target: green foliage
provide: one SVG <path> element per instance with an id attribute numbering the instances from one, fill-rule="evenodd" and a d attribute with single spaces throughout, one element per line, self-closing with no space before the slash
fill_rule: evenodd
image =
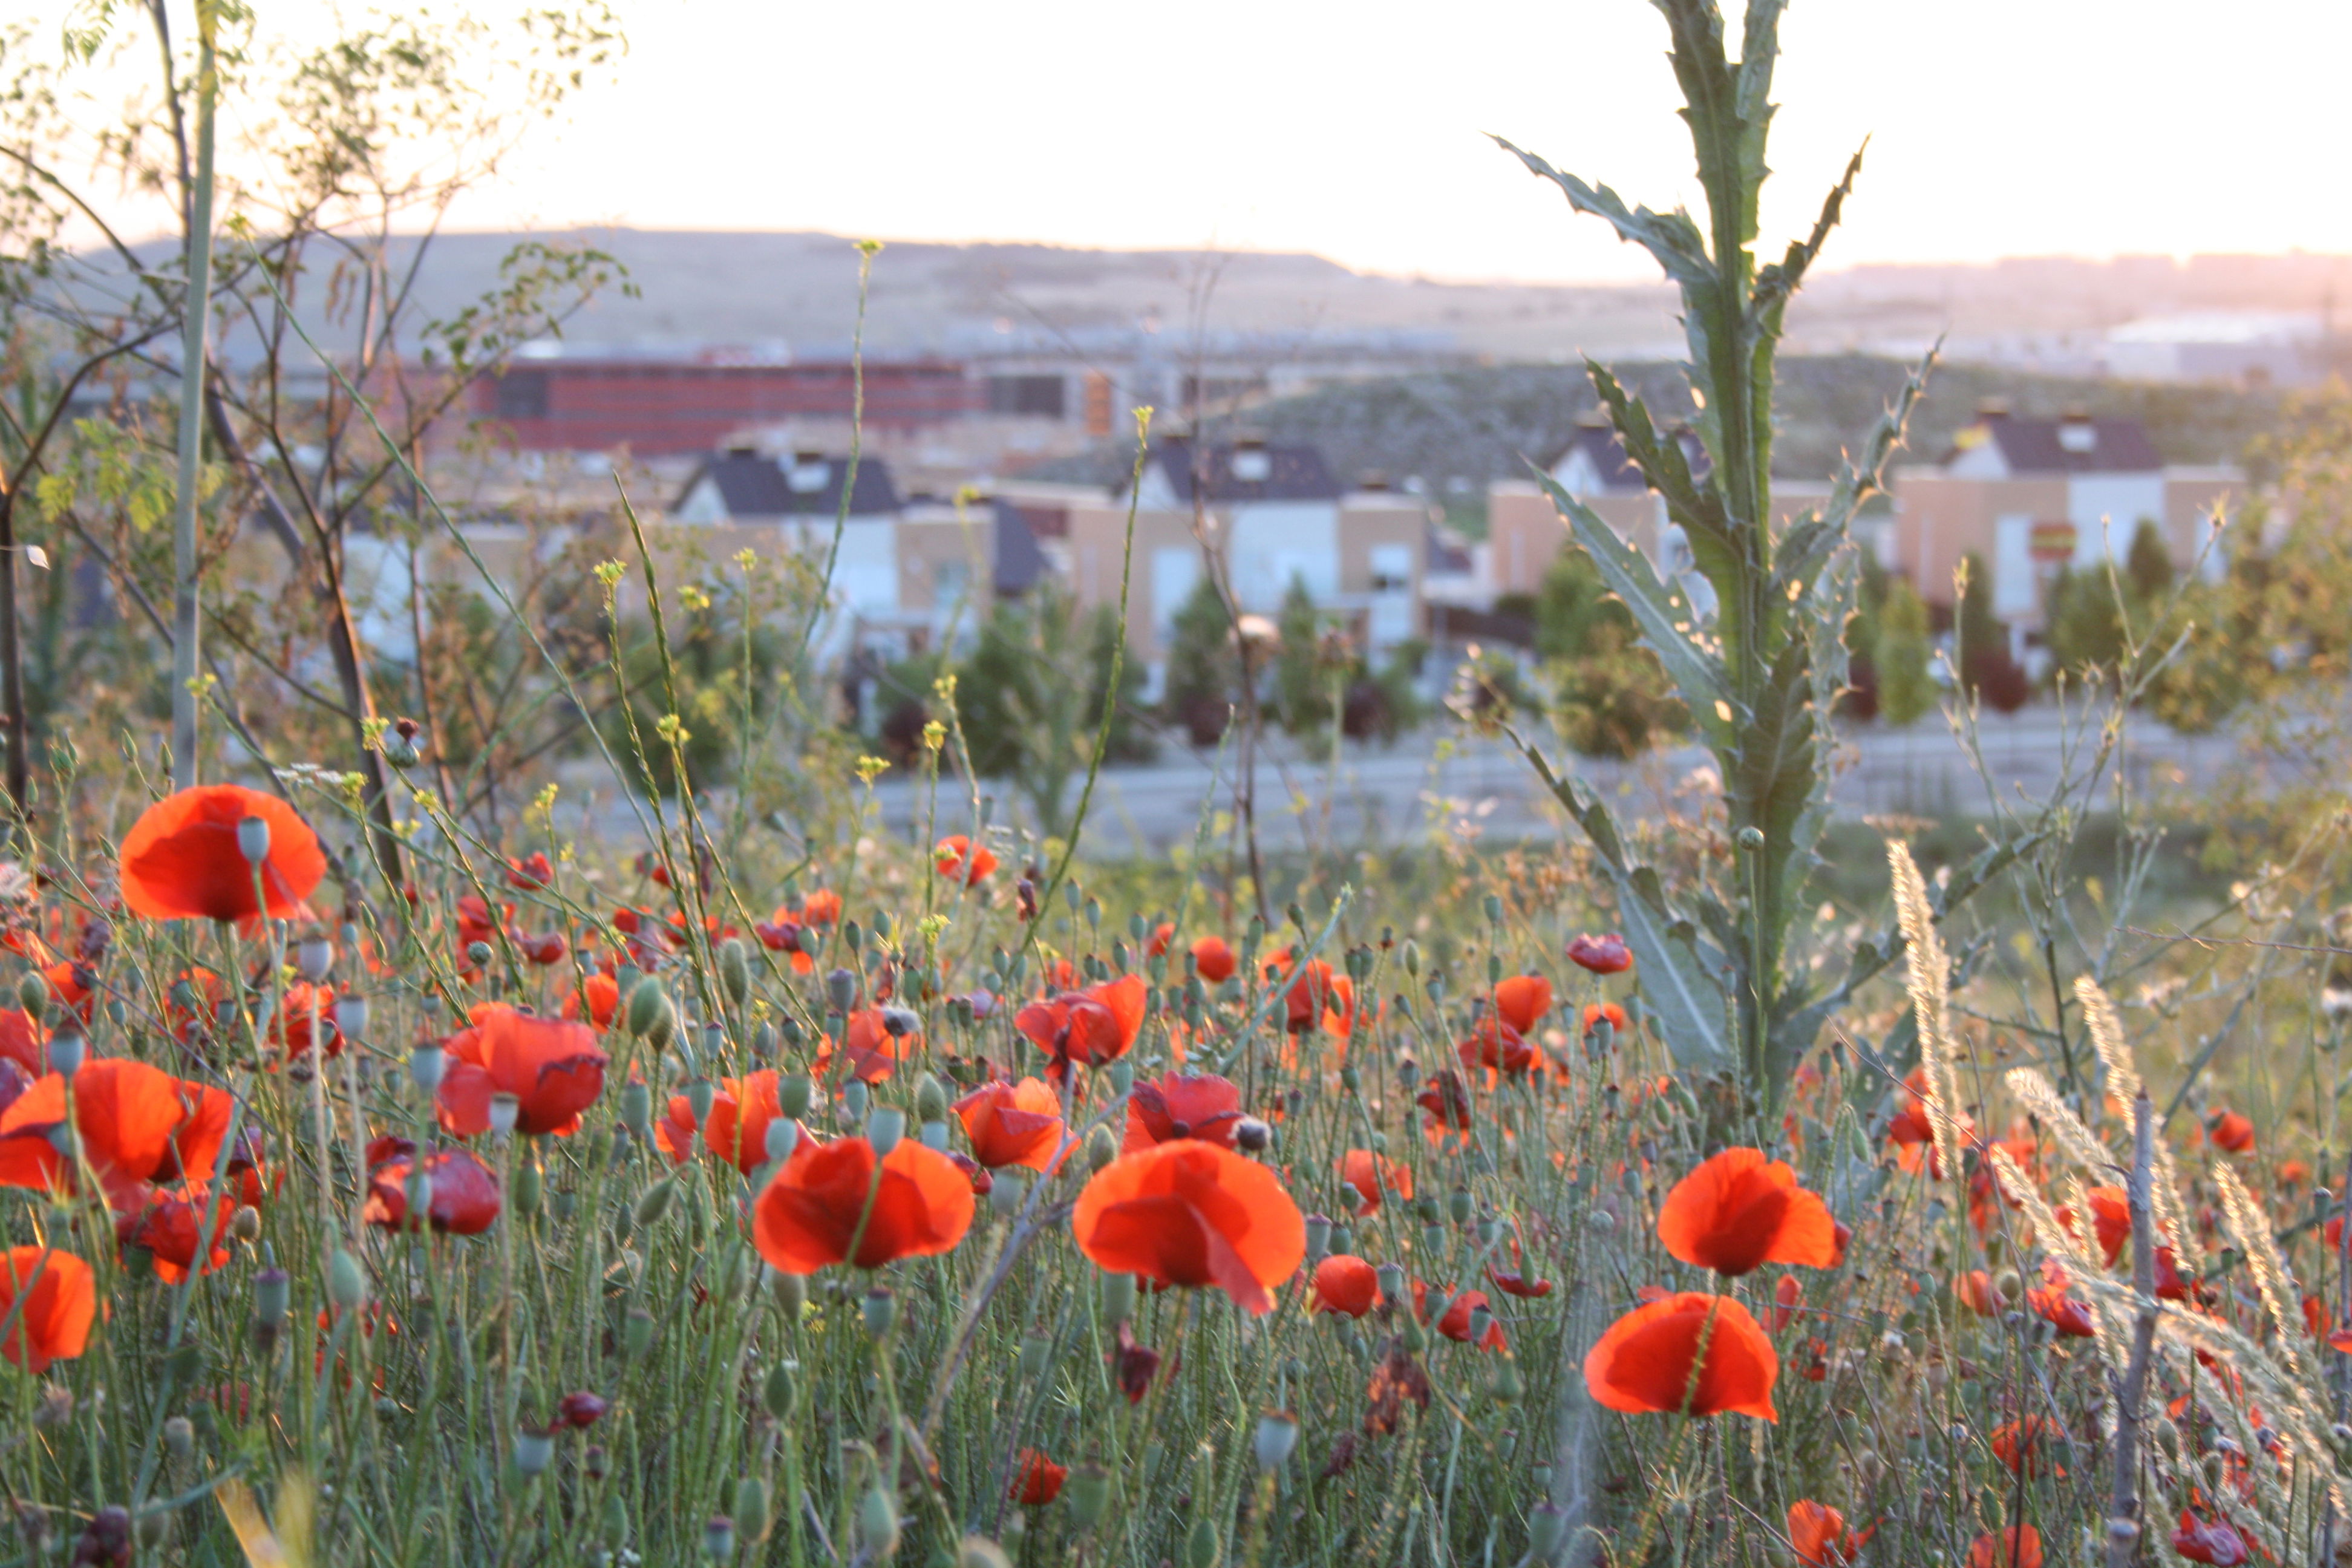
<path id="1" fill-rule="evenodd" d="M 1274 708 L 1284 730 L 1315 746 L 1328 743 L 1333 711 L 1334 690 L 1344 679 L 1348 658 L 1343 638 L 1324 620 L 1303 581 L 1295 576 L 1286 591 L 1276 619 L 1279 642 L 1273 667 Z"/>
<path id="2" fill-rule="evenodd" d="M 2142 604 L 2157 605 L 2174 586 L 2174 573 L 2170 554 L 2157 522 L 2145 517 L 2138 521 L 2127 551 L 2124 576 L 2132 595 Z"/>
<path id="3" fill-rule="evenodd" d="M 1081 619 L 1065 592 L 1047 585 L 1024 600 L 999 603 L 983 624 L 974 650 L 957 672 L 957 700 L 971 766 L 979 775 L 1010 781 L 1027 804 L 1040 830 L 1050 836 L 1066 829 L 1071 788 L 1088 767 L 1119 637 L 1115 613 L 1106 606 Z M 1104 761 L 1145 761 L 1154 752 L 1148 716 L 1140 701 L 1143 677 L 1139 661 L 1127 658 Z"/>
<path id="4" fill-rule="evenodd" d="M 1877 639 L 1872 652 L 1879 712 L 1887 723 L 1901 729 L 1935 710 L 1940 690 L 1932 674 L 1932 651 L 1927 607 L 1906 580 L 1892 583 L 1878 618 Z"/>
<path id="5" fill-rule="evenodd" d="M 1231 618 L 1214 583 L 1204 574 L 1172 617 L 1161 705 L 1168 719 L 1184 727 L 1196 745 L 1211 744 L 1223 733 L 1239 693 L 1239 660 L 1234 651 Z"/>
<path id="6" fill-rule="evenodd" d="M 1571 751 L 1586 756 L 1628 759 L 1647 752 L 1662 735 L 1681 732 L 1688 724 L 1688 710 L 1652 650 L 1638 644 L 1633 624 L 1622 603 L 1610 593 L 1590 553 L 1573 542 L 1551 563 L 1533 599 L 1536 648 L 1550 688 L 1552 721 Z"/>

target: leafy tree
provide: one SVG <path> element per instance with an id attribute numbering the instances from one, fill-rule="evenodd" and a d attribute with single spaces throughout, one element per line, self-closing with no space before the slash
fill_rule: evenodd
<path id="1" fill-rule="evenodd" d="M 2139 521 L 2127 552 L 2124 575 L 2131 594 L 2139 603 L 2151 605 L 2159 603 L 2174 585 L 2175 577 L 2170 552 L 2155 521 L 2144 518 Z"/>
<path id="2" fill-rule="evenodd" d="M 2124 606 L 2118 602 L 2116 586 L 2104 566 L 2078 573 L 2070 566 L 2062 566 L 2046 589 L 2044 616 L 2045 641 L 2052 657 L 2053 675 L 2060 672 L 2080 679 L 2095 670 L 2113 677 L 2125 653 Z"/>
<path id="3" fill-rule="evenodd" d="M 1908 726 L 1935 709 L 1938 691 L 1930 668 L 1931 651 L 1927 607 L 1907 581 L 1897 580 L 1889 586 L 1873 652 L 1879 712 L 1895 727 Z"/>
<path id="4" fill-rule="evenodd" d="M 1610 633 L 1631 635 L 1633 623 L 1622 602 L 1610 594 L 1588 552 L 1573 543 L 1562 551 L 1548 568 L 1534 596 L 1535 651 L 1543 659 L 1578 658 L 1594 651 Z"/>
<path id="5" fill-rule="evenodd" d="M 982 626 L 977 646 L 957 675 L 957 700 L 971 766 L 978 774 L 1009 781 L 1028 805 L 1037 826 L 1049 836 L 1066 830 L 1072 785 L 1091 763 L 1113 660 L 1121 644 L 1115 613 L 1107 606 L 1082 619 L 1063 590 L 1047 587 L 1022 601 L 1000 602 Z M 1152 754 L 1148 716 L 1139 702 L 1142 671 L 1129 657 L 1105 751 L 1105 760 L 1142 760 Z"/>
<path id="6" fill-rule="evenodd" d="M 1965 690 L 2000 712 L 2011 712 L 2021 707 L 2031 692 L 2028 678 L 2011 652 L 2008 626 L 1994 615 L 1991 577 L 1980 555 L 1971 552 L 1964 557 L 1963 588 L 1955 620 L 1957 662 Z"/>
<path id="7" fill-rule="evenodd" d="M 1328 644 L 1327 628 L 1303 580 L 1294 576 L 1286 593 L 1276 620 L 1280 642 L 1274 667 L 1275 699 L 1278 716 L 1286 731 L 1312 743 L 1328 738 L 1332 712 L 1333 675 L 1339 655 Z"/>
<path id="8" fill-rule="evenodd" d="M 1172 617 L 1161 706 L 1168 719 L 1183 726 L 1196 745 L 1213 745 L 1223 733 L 1238 694 L 1239 668 L 1233 644 L 1231 617 L 1213 581 L 1204 574 Z"/>

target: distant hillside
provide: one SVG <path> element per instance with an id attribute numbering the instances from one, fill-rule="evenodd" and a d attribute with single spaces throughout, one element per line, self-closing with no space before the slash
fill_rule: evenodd
<path id="1" fill-rule="evenodd" d="M 1581 367 L 1505 364 L 1343 384 L 1251 408 L 1237 422 L 1275 440 L 1314 444 L 1338 473 L 1353 479 L 1377 469 L 1393 481 L 1418 477 L 1438 492 L 1483 489 L 1489 479 L 1525 477 L 1527 459 L 1543 461 L 1563 447 L 1579 420 L 1598 404 Z M 1911 426 L 1908 451 L 1916 457 L 1939 457 L 1985 397 L 2004 396 L 2021 416 L 2053 416 L 2077 405 L 2098 416 L 2141 418 L 2168 462 L 2205 463 L 2240 460 L 2250 439 L 2275 426 L 2281 395 L 2204 385 L 2158 384 L 2042 376 L 1972 365 L 1944 365 L 1936 372 Z M 1910 367 L 1883 357 L 1843 355 L 1782 359 L 1774 471 L 1790 478 L 1824 479 L 1899 391 Z M 1680 369 L 1670 362 L 1650 361 L 1612 367 L 1661 419 L 1685 419 L 1692 413 Z M 1037 476 L 1110 483 L 1126 472 L 1130 459 L 1108 448 L 1040 470 Z"/>

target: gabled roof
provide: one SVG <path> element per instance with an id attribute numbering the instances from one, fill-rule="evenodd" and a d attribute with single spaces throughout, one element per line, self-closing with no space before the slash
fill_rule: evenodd
<path id="1" fill-rule="evenodd" d="M 1197 467 L 1205 498 L 1213 503 L 1260 500 L 1337 500 L 1343 491 L 1316 448 L 1308 446 L 1213 444 L 1197 450 L 1189 437 L 1177 437 L 1160 443 L 1153 455 L 1153 462 L 1181 505 L 1192 502 Z M 1238 478 L 1234 470 L 1236 454 L 1262 452 L 1266 461 L 1264 479 Z"/>
<path id="2" fill-rule="evenodd" d="M 1988 440 L 1995 446 L 2010 472 L 2016 475 L 2156 472 L 2163 462 L 2142 424 L 2138 420 L 2112 418 L 2085 420 L 2030 419 L 2001 416 L 1986 418 L 1962 431 L 1946 463 Z M 2069 423 L 2090 433 L 2091 440 L 2061 438 Z"/>
<path id="3" fill-rule="evenodd" d="M 781 460 L 753 452 L 730 451 L 706 458 L 677 495 L 678 507 L 708 479 L 714 484 L 729 516 L 737 519 L 809 515 L 828 517 L 839 514 L 849 468 L 847 458 L 825 458 L 804 463 L 797 459 Z M 900 504 L 886 464 L 870 457 L 859 460 L 848 512 L 856 517 L 897 512 Z"/>
<path id="4" fill-rule="evenodd" d="M 1545 465 L 1546 471 L 1557 476 L 1571 455 L 1580 451 L 1599 478 L 1603 493 L 1638 494 L 1648 490 L 1647 481 L 1628 455 L 1618 433 L 1607 424 L 1580 424 L 1571 437 Z M 1708 469 L 1708 456 L 1696 433 L 1684 426 L 1672 434 L 1678 440 L 1695 476 L 1703 476 Z"/>
<path id="5" fill-rule="evenodd" d="M 994 523 L 993 591 L 1001 597 L 1013 597 L 1028 591 L 1048 574 L 1050 566 L 1022 509 L 1002 499 L 993 501 Z"/>

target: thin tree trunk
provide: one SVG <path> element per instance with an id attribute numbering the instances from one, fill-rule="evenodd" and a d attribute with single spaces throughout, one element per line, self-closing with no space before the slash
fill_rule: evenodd
<path id="1" fill-rule="evenodd" d="M 213 51 L 214 15 L 211 5 L 198 4 L 196 164 L 189 197 L 186 227 L 186 288 L 182 353 L 174 543 L 173 781 L 176 788 L 192 787 L 198 780 L 199 561 L 197 523 L 209 311 L 215 161 L 215 107 L 218 84 Z M 23 745 L 20 702 L 10 696 L 12 791 Z M 7 563 L 11 590 L 4 595 L 6 623 L 0 635 L 14 648 L 13 551 Z"/>
<path id="2" fill-rule="evenodd" d="M 22 654 L 18 619 L 16 557 L 18 550 L 14 525 L 14 509 L 21 475 L 14 482 L 0 475 L 0 705 L 5 705 L 5 777 L 7 795 L 16 821 L 8 825 L 8 836 L 13 837 L 17 824 L 30 820 L 27 718 L 22 675 Z"/>

